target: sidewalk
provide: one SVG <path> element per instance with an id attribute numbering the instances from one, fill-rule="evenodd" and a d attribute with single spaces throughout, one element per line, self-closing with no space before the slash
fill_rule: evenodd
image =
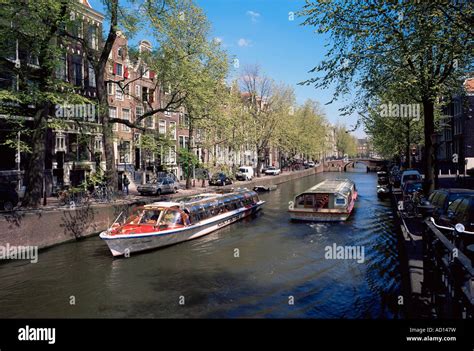
<path id="1" fill-rule="evenodd" d="M 306 176 L 318 172 L 319 168 L 314 168 L 291 171 L 286 171 L 276 176 L 267 176 L 263 175 L 259 178 L 255 177 L 249 181 L 234 181 L 234 184 L 223 186 L 209 186 L 207 180 L 202 188 L 202 180 L 195 180 L 195 186 L 188 189 L 185 188 L 185 181 L 179 181 L 179 191 L 175 194 L 164 194 L 160 196 L 148 196 L 140 195 L 136 189 L 137 185 L 131 180 L 129 187 L 129 195 L 124 195 L 115 200 L 110 202 L 100 201 L 91 198 L 86 202 L 93 206 L 110 205 L 112 204 L 121 205 L 137 203 L 149 203 L 157 201 L 168 201 L 172 199 L 177 199 L 188 196 L 195 195 L 205 192 L 212 192 L 221 189 L 228 189 L 244 187 L 252 190 L 254 186 L 261 185 L 270 185 L 283 183 L 292 179 Z M 71 209 L 71 205 L 66 205 L 60 206 L 58 197 L 48 197 L 46 206 L 42 205 L 37 208 L 17 208 L 17 211 L 26 212 L 53 211 L 59 209 Z M 191 180 L 191 185 L 194 183 Z M 77 207 L 81 207 L 79 204 Z"/>

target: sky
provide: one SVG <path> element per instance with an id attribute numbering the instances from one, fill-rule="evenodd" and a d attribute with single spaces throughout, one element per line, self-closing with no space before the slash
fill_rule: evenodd
<path id="1" fill-rule="evenodd" d="M 323 59 L 327 49 L 324 45 L 329 42 L 329 36 L 324 36 L 314 33 L 315 28 L 300 25 L 304 19 L 296 14 L 304 4 L 304 0 L 194 0 L 204 10 L 212 26 L 211 38 L 218 38 L 231 57 L 238 60 L 239 68 L 232 68 L 231 75 L 237 77 L 244 66 L 258 64 L 263 73 L 277 81 L 286 83 L 294 88 L 298 104 L 302 104 L 308 98 L 319 102 L 325 112 L 327 119 L 334 124 L 339 122 L 345 124 L 349 130 L 356 124 L 357 116 L 340 116 L 338 109 L 344 105 L 344 98 L 329 105 L 324 105 L 333 99 L 333 89 L 322 90 L 316 89 L 312 86 L 302 86 L 297 84 L 315 76 L 308 72 Z M 142 32 L 129 41 L 133 44 L 142 39 L 152 39 L 148 33 Z M 103 6 L 100 0 L 88 0 L 94 9 L 104 13 Z M 361 127 L 353 133 L 359 137 L 366 136 Z"/>

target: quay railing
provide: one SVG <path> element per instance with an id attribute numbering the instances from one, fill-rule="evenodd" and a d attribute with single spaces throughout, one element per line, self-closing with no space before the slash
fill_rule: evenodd
<path id="1" fill-rule="evenodd" d="M 431 305 L 435 310 L 436 316 L 442 318 L 456 318 L 469 319 L 474 318 L 474 272 L 473 261 L 462 252 L 457 244 L 457 233 L 453 232 L 452 236 L 448 237 L 440 231 L 430 219 L 425 219 L 426 226 L 423 235 L 423 261 L 424 272 L 423 293 L 430 299 Z"/>

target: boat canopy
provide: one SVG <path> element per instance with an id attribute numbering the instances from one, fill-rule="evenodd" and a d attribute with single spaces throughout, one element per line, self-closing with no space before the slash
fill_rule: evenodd
<path id="1" fill-rule="evenodd" d="M 328 179 L 312 187 L 301 193 L 302 194 L 321 194 L 336 193 L 347 197 L 355 187 L 355 183 L 349 179 L 334 179 L 328 180 Z"/>

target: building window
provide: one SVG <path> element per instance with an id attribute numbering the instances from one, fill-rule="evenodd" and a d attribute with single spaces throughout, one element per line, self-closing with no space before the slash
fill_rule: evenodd
<path id="1" fill-rule="evenodd" d="M 182 112 L 180 112 L 179 117 L 179 123 L 182 128 L 189 128 L 189 118 Z"/>
<path id="2" fill-rule="evenodd" d="M 176 140 L 177 136 L 177 133 L 176 122 L 170 122 L 169 128 L 171 135 L 172 140 Z"/>
<path id="3" fill-rule="evenodd" d="M 146 127 L 150 129 L 154 129 L 154 118 L 155 117 L 151 116 L 147 118 L 146 119 Z"/>
<path id="4" fill-rule="evenodd" d="M 99 49 L 98 48 L 98 42 L 97 29 L 95 26 L 91 25 L 88 29 L 88 40 L 91 48 L 95 50 Z"/>
<path id="5" fill-rule="evenodd" d="M 115 83 L 109 82 L 108 84 L 107 82 L 107 87 L 108 95 L 114 95 L 115 85 Z"/>
<path id="6" fill-rule="evenodd" d="M 130 99 L 130 86 L 128 83 L 124 88 L 124 93 L 127 98 Z"/>
<path id="7" fill-rule="evenodd" d="M 137 84 L 135 87 L 135 92 L 136 98 L 141 98 L 141 86 Z"/>
<path id="8" fill-rule="evenodd" d="M 143 107 L 139 106 L 137 106 L 135 110 L 136 120 L 136 122 L 138 122 L 142 116 L 143 114 Z M 140 121 L 139 123 L 142 127 L 143 125 L 143 121 Z"/>
<path id="9" fill-rule="evenodd" d="M 118 57 L 122 59 L 123 61 L 124 57 L 124 51 L 123 47 L 120 47 L 117 52 Z"/>
<path id="10" fill-rule="evenodd" d="M 130 110 L 128 109 L 122 109 L 122 119 L 130 122 Z M 125 132 L 130 132 L 131 128 L 124 124 L 122 126 L 122 130 Z"/>
<path id="11" fill-rule="evenodd" d="M 94 151 L 97 152 L 101 152 L 103 151 L 103 147 L 102 145 L 103 141 L 101 137 L 97 137 L 95 138 Z"/>
<path id="12" fill-rule="evenodd" d="M 115 94 L 115 98 L 118 100 L 122 101 L 123 99 L 123 93 L 121 88 L 120 86 L 116 88 Z"/>
<path id="13" fill-rule="evenodd" d="M 75 55 L 72 59 L 72 63 L 73 67 L 72 72 L 73 77 L 72 78 L 72 83 L 76 86 L 82 86 L 83 84 L 83 68 L 82 57 L 80 56 Z"/>
<path id="14" fill-rule="evenodd" d="M 96 87 L 96 85 L 95 72 L 91 63 L 89 61 L 88 66 L 88 70 L 89 86 L 92 87 Z"/>
<path id="15" fill-rule="evenodd" d="M 176 164 L 176 146 L 171 146 L 169 149 L 169 163 L 172 164 Z"/>
<path id="16" fill-rule="evenodd" d="M 117 118 L 117 111 L 116 107 L 109 107 L 109 117 L 110 119 L 115 118 Z M 113 130 L 116 131 L 117 131 L 117 123 L 114 123 L 113 126 Z"/>
<path id="17" fill-rule="evenodd" d="M 130 148 L 131 144 L 130 141 L 122 141 L 118 146 L 120 159 L 120 163 L 128 163 L 131 161 L 130 152 Z"/>
<path id="18" fill-rule="evenodd" d="M 65 53 L 59 60 L 59 64 L 56 70 L 56 78 L 64 81 L 68 81 L 67 68 L 68 67 L 67 62 L 67 56 Z"/>
<path id="19" fill-rule="evenodd" d="M 122 77 L 123 75 L 123 65 L 119 63 L 115 63 L 113 64 L 114 69 L 113 72 L 114 74 Z"/>
<path id="20" fill-rule="evenodd" d="M 171 112 L 169 111 L 165 111 L 164 114 L 166 117 L 170 117 L 171 116 Z"/>
<path id="21" fill-rule="evenodd" d="M 159 133 L 162 134 L 166 134 L 166 121 L 164 120 L 160 120 L 159 123 Z"/>
<path id="22" fill-rule="evenodd" d="M 185 136 L 179 136 L 179 146 L 180 148 L 187 149 L 188 145 L 188 140 L 189 138 Z"/>
<path id="23" fill-rule="evenodd" d="M 143 102 L 147 102 L 149 101 L 148 98 L 149 98 L 148 95 L 149 91 L 147 87 L 142 87 L 142 100 Z"/>
<path id="24" fill-rule="evenodd" d="M 65 135 L 61 133 L 60 133 L 56 135 L 55 144 L 55 151 L 58 152 L 64 152 L 68 151 L 66 149 Z"/>

